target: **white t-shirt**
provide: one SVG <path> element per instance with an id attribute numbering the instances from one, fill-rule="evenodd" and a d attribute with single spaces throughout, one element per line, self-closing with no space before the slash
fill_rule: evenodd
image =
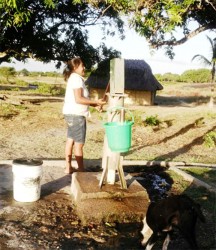
<path id="1" fill-rule="evenodd" d="M 85 98 L 89 98 L 89 93 L 84 83 L 84 79 L 78 74 L 76 73 L 72 73 L 68 79 L 67 84 L 63 108 L 63 114 L 73 114 L 77 115 L 86 116 L 86 118 L 89 114 L 89 110 L 88 109 L 89 105 L 85 105 L 76 103 L 74 93 L 74 89 L 83 88 L 83 94 Z"/>

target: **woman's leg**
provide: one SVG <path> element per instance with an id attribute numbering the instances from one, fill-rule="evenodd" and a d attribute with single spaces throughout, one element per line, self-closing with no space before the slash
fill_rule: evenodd
<path id="1" fill-rule="evenodd" d="M 75 142 L 74 145 L 74 150 L 75 158 L 77 162 L 78 166 L 78 170 L 79 172 L 83 172 L 84 170 L 83 154 L 83 148 L 84 144 L 79 143 Z"/>
<path id="2" fill-rule="evenodd" d="M 73 139 L 69 138 L 68 137 L 66 141 L 65 154 L 66 164 L 66 168 L 65 172 L 67 173 L 71 173 L 73 172 L 71 163 L 72 159 L 72 155 L 74 142 Z"/>

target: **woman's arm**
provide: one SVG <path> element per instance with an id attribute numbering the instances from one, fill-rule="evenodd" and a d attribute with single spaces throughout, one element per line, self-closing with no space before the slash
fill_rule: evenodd
<path id="1" fill-rule="evenodd" d="M 76 103 L 81 104 L 87 105 L 98 106 L 106 104 L 106 102 L 101 99 L 96 100 L 92 100 L 87 98 L 83 96 L 83 90 L 82 88 L 78 88 L 73 90 L 74 91 L 74 95 Z"/>

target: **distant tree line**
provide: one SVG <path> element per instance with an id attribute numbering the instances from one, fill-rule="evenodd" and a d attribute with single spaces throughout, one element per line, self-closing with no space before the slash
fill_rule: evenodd
<path id="1" fill-rule="evenodd" d="M 14 67 L 9 67 L 3 66 L 1 67 L 0 68 L 0 76 L 8 77 L 8 76 L 12 77 L 17 76 L 30 76 L 34 77 L 39 76 L 51 77 L 62 76 L 62 72 L 51 71 L 47 72 L 35 71 L 28 71 L 27 69 L 23 69 L 19 71 L 16 71 Z M 86 75 L 88 76 L 91 72 L 90 70 L 86 70 Z"/>
<path id="2" fill-rule="evenodd" d="M 185 82 L 202 83 L 211 82 L 211 70 L 207 69 L 198 69 L 196 70 L 188 70 L 179 75 L 179 74 L 168 73 L 162 74 L 155 74 L 155 76 L 159 82 L 166 82 L 170 83 L 175 82 Z"/>
<path id="3" fill-rule="evenodd" d="M 211 71 L 207 69 L 198 69 L 196 70 L 188 70 L 179 75 L 179 74 L 168 73 L 162 74 L 155 74 L 155 76 L 159 82 L 166 82 L 170 83 L 175 82 L 191 82 L 198 83 L 211 82 Z M 0 67 L 0 75 L 8 80 L 10 76 L 11 77 L 19 76 L 40 77 L 40 76 L 47 77 L 62 77 L 62 73 L 56 72 L 43 72 L 29 71 L 25 69 L 23 69 L 20 71 L 16 71 L 15 68 L 11 67 Z M 90 75 L 90 71 L 86 71 L 86 76 Z"/>
<path id="4" fill-rule="evenodd" d="M 54 71 L 51 72 L 29 71 L 27 69 L 23 69 L 19 71 L 16 71 L 14 67 L 0 67 L 0 76 L 7 77 L 5 78 L 16 76 L 33 76 L 33 77 L 37 76 L 54 77 L 58 76 L 62 76 L 62 73 L 61 73 Z"/>

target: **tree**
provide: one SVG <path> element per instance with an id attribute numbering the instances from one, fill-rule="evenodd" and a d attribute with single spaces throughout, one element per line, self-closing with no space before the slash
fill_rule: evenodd
<path id="1" fill-rule="evenodd" d="M 182 73 L 184 74 L 181 74 L 180 80 L 184 82 L 187 82 L 192 83 L 190 82 L 199 83 L 205 83 L 210 81 L 210 70 L 208 69 L 198 69 L 196 70 L 187 70 Z"/>
<path id="2" fill-rule="evenodd" d="M 216 67 L 215 69 L 216 57 L 216 38 L 212 40 L 211 38 L 207 36 L 208 41 L 209 40 L 211 47 L 211 58 L 209 59 L 204 56 L 199 54 L 195 55 L 192 59 L 192 61 L 195 59 L 197 59 L 202 63 L 207 66 L 210 66 L 211 68 L 211 81 L 213 84 L 215 77 L 215 73 Z"/>
<path id="3" fill-rule="evenodd" d="M 2 0 L 0 7 L 1 18 L 0 21 L 0 54 L 2 58 L 0 62 L 14 57 L 19 60 L 23 60 L 29 57 L 33 57 L 46 62 L 53 60 L 62 61 L 74 55 L 81 55 L 86 62 L 88 66 L 105 58 L 119 56 L 115 50 L 107 50 L 106 46 L 102 43 L 98 48 L 94 48 L 88 44 L 88 34 L 87 30 L 88 26 L 100 24 L 103 29 L 109 34 L 113 35 L 113 30 L 118 29 L 121 35 L 123 31 L 123 24 L 122 17 L 126 17 L 129 21 L 130 27 L 135 29 L 140 35 L 145 37 L 150 44 L 152 48 L 157 49 L 165 45 L 167 55 L 171 58 L 174 58 L 173 46 L 181 44 L 185 42 L 192 37 L 205 30 L 216 30 L 216 11 L 215 0 L 153 0 L 149 1 L 143 0 L 102 0 L 98 1 L 94 0 L 37 0 L 33 1 L 29 0 Z M 191 29 L 190 22 L 197 22 L 197 28 Z M 182 37 L 178 38 L 176 34 L 177 29 L 182 31 Z"/>
<path id="4" fill-rule="evenodd" d="M 24 76 L 29 76 L 29 71 L 28 70 L 24 68 L 25 69 L 23 69 L 18 73 Z"/>
<path id="5" fill-rule="evenodd" d="M 108 11 L 105 4 L 101 4 L 99 8 L 95 9 L 86 3 L 78 4 L 73 4 L 71 0 L 65 0 L 55 1 L 49 0 L 49 4 L 47 4 L 48 0 L 25 0 L 15 1 L 3 0 L 0 6 L 0 12 L 1 16 L 0 23 L 0 63 L 4 61 L 8 61 L 12 58 L 23 61 L 28 58 L 34 58 L 42 61 L 46 63 L 52 60 L 56 61 L 58 67 L 63 62 L 75 56 L 81 56 L 87 68 L 91 67 L 94 63 L 99 62 L 105 58 L 119 57 L 120 53 L 111 48 L 107 49 L 104 43 L 101 43 L 99 47 L 95 48 L 88 43 L 88 34 L 87 27 L 100 23 L 104 29 L 108 21 L 111 26 L 116 25 L 121 33 L 123 29 L 123 23 L 119 17 L 117 12 L 112 9 Z"/>
<path id="6" fill-rule="evenodd" d="M 212 85 L 211 90 L 213 93 L 214 89 L 215 72 L 216 70 L 216 38 L 213 39 L 213 40 L 209 37 L 207 35 L 207 39 L 209 40 L 211 48 L 211 58 L 209 59 L 202 55 L 198 54 L 193 57 L 192 60 L 196 59 L 200 60 L 203 64 L 211 67 L 211 81 Z M 213 96 L 211 96 L 210 103 L 211 107 L 213 104 Z"/>
<path id="7" fill-rule="evenodd" d="M 14 77 L 16 74 L 16 70 L 12 67 L 0 67 L 0 75 L 1 75 L 6 78 L 6 79 L 9 83 L 9 77 Z"/>
<path id="8" fill-rule="evenodd" d="M 183 0 L 179 1 L 175 0 L 153 0 L 149 1 L 143 0 L 136 1 L 132 0 L 107 0 L 103 1 L 87 0 L 76 0 L 76 2 L 87 2 L 96 5 L 96 2 L 106 2 L 111 7 L 128 17 L 131 28 L 134 28 L 140 35 L 145 37 L 153 49 L 157 49 L 165 45 L 166 53 L 172 60 L 174 56 L 173 47 L 184 43 L 189 39 L 202 32 L 208 30 L 216 31 L 216 4 L 215 0 Z M 196 23 L 197 27 L 192 29 L 191 27 L 191 23 Z M 182 36 L 178 38 L 177 30 L 182 32 Z"/>

